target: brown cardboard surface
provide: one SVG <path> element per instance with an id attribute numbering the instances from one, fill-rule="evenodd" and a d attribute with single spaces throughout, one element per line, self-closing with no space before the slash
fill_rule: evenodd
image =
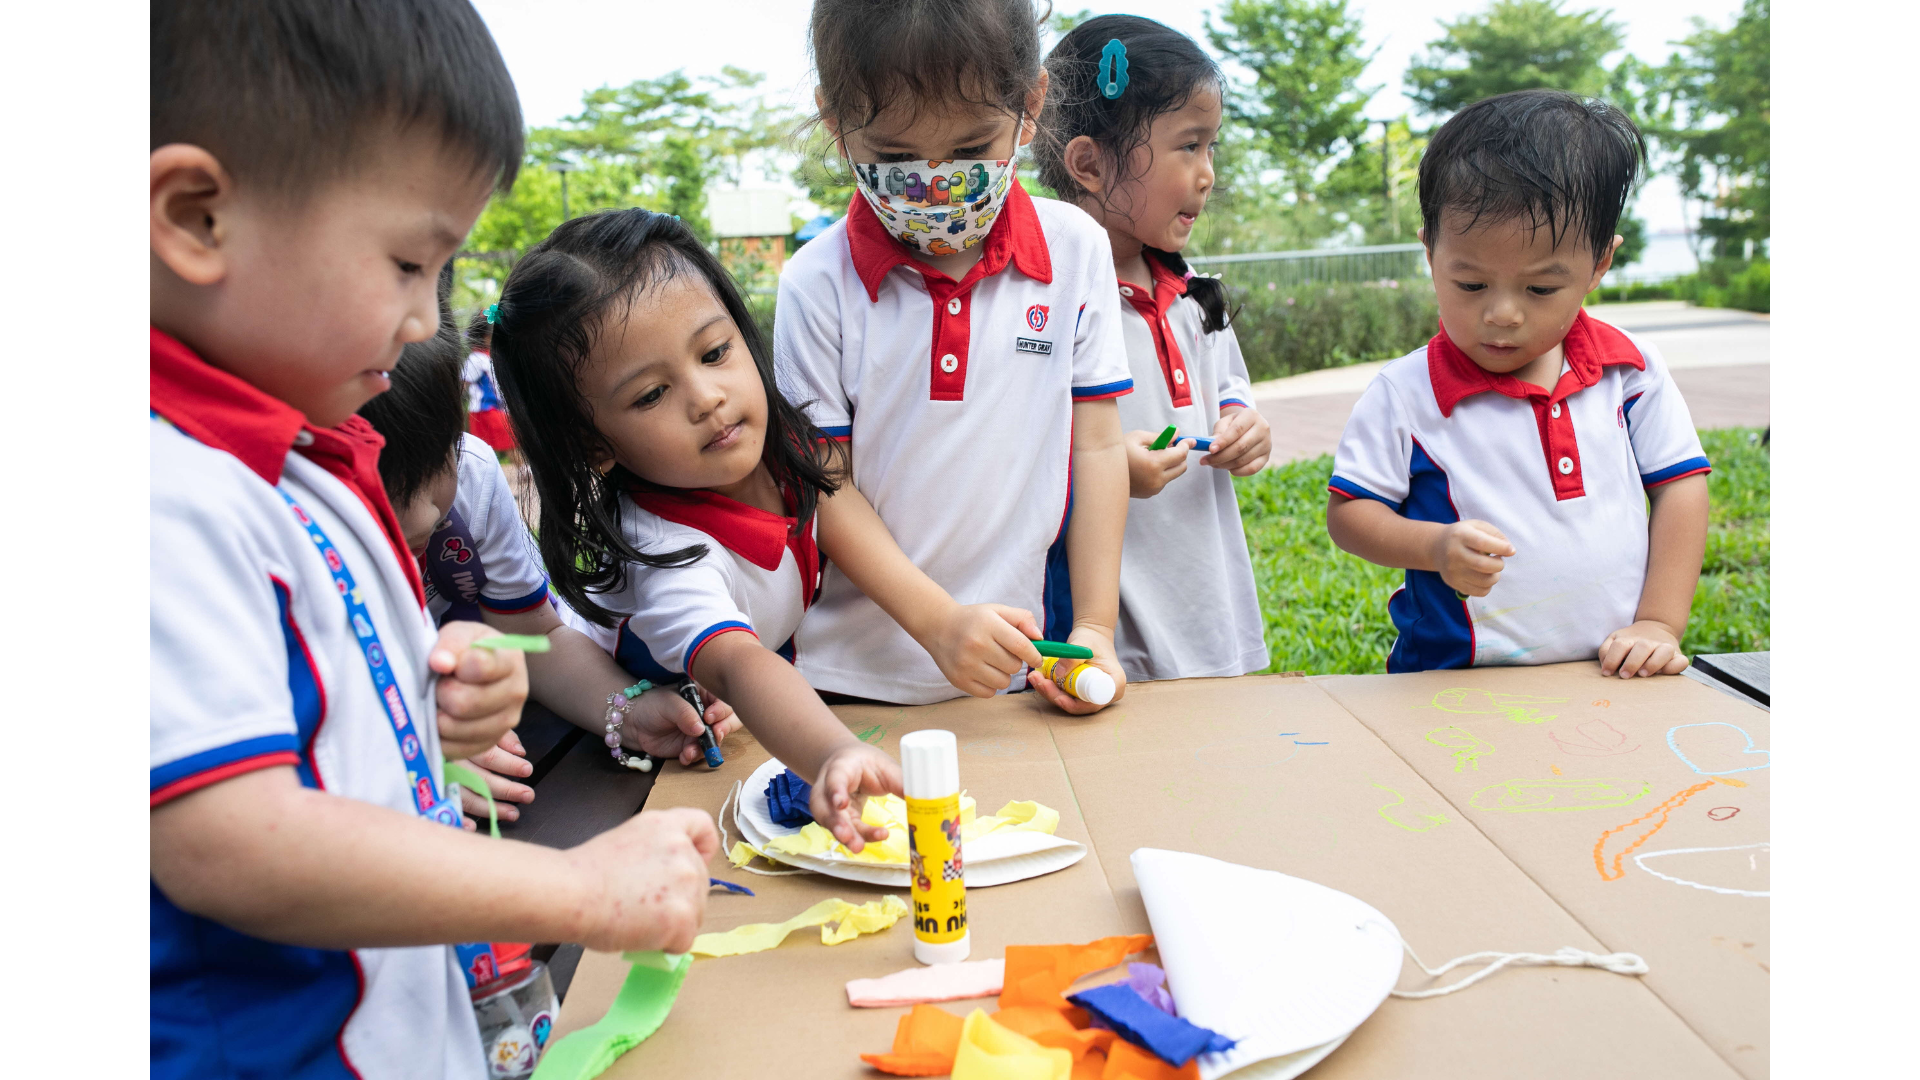
<path id="1" fill-rule="evenodd" d="M 969 893 L 974 958 L 997 958 L 1008 944 L 1078 942 L 1114 933 L 1149 930 L 1127 858 L 1140 845 L 1186 850 L 1300 876 L 1349 892 L 1384 912 L 1430 964 L 1484 949 L 1549 952 L 1564 945 L 1607 952 L 1602 944 L 1438 792 L 1314 681 L 1251 677 L 1135 685 L 1120 705 L 1084 720 L 1054 714 L 1029 694 L 914 708 L 843 707 L 835 710 L 855 733 L 892 751 L 904 731 L 945 726 L 960 737 L 962 782 L 988 812 L 1009 798 L 1036 799 L 1061 811 L 1060 834 L 1089 845 L 1087 859 L 1053 875 Z M 1455 996 L 1421 1001 L 1388 1000 L 1312 1077 L 1731 1077 L 1737 1076 L 1642 980 L 1587 969 L 1529 968 L 1505 971 Z M 769 953 L 696 961 L 675 1010 L 658 1034 L 614 1064 L 607 1077 L 681 1076 L 873 1077 L 856 1054 L 887 1049 L 901 1009 L 854 1010 L 845 1004 L 844 982 L 911 966 L 911 929 L 903 923 L 881 934 L 829 948 L 804 931 Z M 759 898 L 714 894 L 704 930 L 783 919 L 828 896 L 863 902 L 888 890 L 811 875 L 770 878 L 734 871 L 720 858 L 713 873 L 754 887 Z M 729 741 L 727 766 L 715 773 L 668 768 L 649 806 L 691 805 L 717 812 L 728 789 L 766 758 L 750 738 Z M 557 1023 L 562 1034 L 597 1020 L 626 975 L 617 955 L 587 954 Z M 1420 989 L 1426 978 L 1409 964 L 1401 986 Z M 964 1015 L 976 1002 L 944 1006 Z"/>
<path id="2" fill-rule="evenodd" d="M 1770 747 L 1768 712 L 1682 678 L 1606 679 L 1592 663 L 1315 680 L 1437 789 L 1455 815 L 1478 830 L 1611 951 L 1637 952 L 1652 969 L 1643 981 L 1720 1055 L 1751 1080 L 1768 1076 L 1769 899 L 1713 892 L 1661 879 L 1635 864 L 1633 855 L 1674 849 L 1742 847 L 1768 841 L 1770 772 L 1763 755 L 1740 753 L 1746 742 L 1730 727 L 1698 727 L 1679 730 L 1675 740 L 1703 771 L 1746 769 L 1717 778 L 1699 773 L 1669 747 L 1668 732 L 1680 725 L 1729 724 L 1749 735 L 1756 750 Z M 1626 805 L 1553 811 L 1502 809 L 1509 781 L 1611 780 L 1614 792 L 1647 792 Z M 1648 858 L 1647 866 L 1671 875 L 1749 891 L 1768 891 L 1765 850 Z M 1492 748 L 1475 757 L 1429 739 L 1431 732 L 1441 741 Z M 1578 787 L 1562 787 L 1555 799 L 1581 806 Z"/>

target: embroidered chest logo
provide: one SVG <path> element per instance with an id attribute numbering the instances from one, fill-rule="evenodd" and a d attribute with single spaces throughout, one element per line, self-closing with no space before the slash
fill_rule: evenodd
<path id="1" fill-rule="evenodd" d="M 458 537 L 447 537 L 443 543 L 443 549 L 439 556 L 442 561 L 452 560 L 463 565 L 474 557 L 473 551 L 465 545 L 462 539 Z"/>
<path id="2" fill-rule="evenodd" d="M 1027 325 L 1035 332 L 1044 331 L 1048 318 L 1050 308 L 1046 305 L 1035 304 L 1028 308 L 1025 316 Z"/>

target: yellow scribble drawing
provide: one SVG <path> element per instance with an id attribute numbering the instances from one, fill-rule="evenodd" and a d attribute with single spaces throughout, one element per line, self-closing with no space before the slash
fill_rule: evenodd
<path id="1" fill-rule="evenodd" d="M 1427 732 L 1425 737 L 1428 742 L 1453 750 L 1456 772 L 1461 772 L 1470 766 L 1477 772 L 1479 768 L 1479 759 L 1495 752 L 1496 746 L 1455 725 L 1447 725 Z"/>
<path id="2" fill-rule="evenodd" d="M 1469 805 L 1478 810 L 1508 812 L 1561 812 L 1613 808 L 1628 805 L 1643 797 L 1651 788 L 1645 781 L 1636 786 L 1631 781 L 1575 778 L 1545 778 L 1541 779 L 1516 779 L 1490 785 L 1474 792 Z"/>
<path id="3" fill-rule="evenodd" d="M 1400 810 L 1409 800 L 1401 792 L 1369 780 L 1370 785 L 1393 795 L 1395 800 L 1378 808 L 1379 815 L 1389 823 L 1408 832 L 1422 833 L 1448 821 L 1444 815 L 1433 813 L 1407 813 L 1418 808 L 1410 807 Z M 1412 821 L 1402 820 L 1402 815 L 1409 817 Z"/>
<path id="4" fill-rule="evenodd" d="M 1496 715 L 1518 724 L 1540 724 L 1554 720 L 1558 714 L 1540 714 L 1533 706 L 1567 703 L 1568 698 L 1499 693 L 1469 688 L 1449 688 L 1436 693 L 1432 699 L 1430 707 L 1449 713 L 1476 715 Z"/>

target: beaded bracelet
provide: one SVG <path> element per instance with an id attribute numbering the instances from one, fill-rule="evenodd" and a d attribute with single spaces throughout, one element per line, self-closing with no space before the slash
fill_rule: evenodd
<path id="1" fill-rule="evenodd" d="M 644 772 L 651 772 L 654 762 L 652 756 L 643 752 L 636 755 L 627 753 L 622 746 L 621 729 L 629 710 L 631 701 L 653 687 L 649 681 L 643 680 L 611 695 L 606 698 L 607 710 L 605 717 L 605 743 L 615 761 L 629 768 Z"/>

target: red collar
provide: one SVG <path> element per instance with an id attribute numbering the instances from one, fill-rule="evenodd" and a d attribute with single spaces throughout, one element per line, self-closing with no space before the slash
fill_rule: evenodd
<path id="1" fill-rule="evenodd" d="M 1151 309 L 1162 315 L 1187 292 L 1187 281 L 1184 276 L 1176 274 L 1161 261 L 1150 254 L 1146 254 L 1144 260 L 1149 269 L 1153 284 L 1151 298 L 1140 285 L 1122 281 L 1120 284 L 1133 289 L 1133 295 L 1123 297 L 1144 314 Z"/>
<path id="2" fill-rule="evenodd" d="M 1437 404 L 1443 415 L 1448 417 L 1461 400 L 1489 390 L 1516 399 L 1542 398 L 1548 405 L 1562 400 L 1579 390 L 1597 383 L 1605 366 L 1625 364 L 1644 371 L 1645 362 L 1640 351 L 1622 331 L 1590 317 L 1584 309 L 1577 316 L 1563 342 L 1568 369 L 1548 394 L 1532 388 L 1510 375 L 1491 373 L 1480 367 L 1451 341 L 1443 327 L 1428 343 L 1428 368 Z"/>
<path id="3" fill-rule="evenodd" d="M 1051 263 L 1044 233 L 1032 201 L 1017 178 L 1010 185 L 998 208 L 1000 217 L 983 242 L 982 257 L 958 284 L 963 288 L 1000 271 L 1011 261 L 1026 277 L 1049 285 L 1052 280 Z M 915 259 L 911 250 L 888 233 L 865 197 L 856 192 L 847 214 L 847 237 L 854 266 L 872 301 L 877 302 L 880 283 L 894 267 L 910 263 L 930 278 L 951 282 L 945 274 Z"/>
<path id="4" fill-rule="evenodd" d="M 416 565 L 380 479 L 376 464 L 385 440 L 358 414 L 332 429 L 311 427 L 302 413 L 234 375 L 207 364 L 187 346 L 156 328 L 151 328 L 150 409 L 199 442 L 234 456 L 268 484 L 278 485 L 288 451 L 295 449 L 296 438 L 304 431 L 312 440 L 298 451 L 344 483 L 362 501 L 386 535 L 419 604 L 425 603 Z"/>
<path id="5" fill-rule="evenodd" d="M 669 492 L 635 491 L 630 496 L 636 505 L 666 520 L 699 530 L 763 570 L 774 571 L 781 565 L 783 550 L 793 550 L 802 581 L 803 602 L 810 604 L 819 580 L 819 559 L 812 528 L 802 528 L 796 517 L 776 515 L 711 491 L 686 490 Z M 790 496 L 786 500 L 791 508 L 794 502 Z"/>

